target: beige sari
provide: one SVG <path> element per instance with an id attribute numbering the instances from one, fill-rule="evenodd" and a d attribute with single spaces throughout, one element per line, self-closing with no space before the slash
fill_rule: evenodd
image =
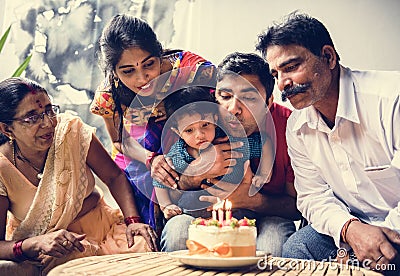
<path id="1" fill-rule="evenodd" d="M 142 237 L 135 237 L 135 246 L 128 249 L 125 233 L 126 229 L 121 212 L 111 208 L 101 199 L 97 206 L 85 215 L 75 220 L 77 215 L 81 209 L 84 200 L 94 189 L 94 176 L 86 163 L 86 159 L 94 128 L 85 124 L 77 117 L 60 113 L 58 119 L 58 124 L 55 130 L 55 139 L 49 151 L 44 170 L 42 179 L 37 187 L 27 180 L 25 176 L 19 172 L 11 162 L 5 162 L 4 156 L 0 156 L 2 160 L 0 168 L 0 195 L 7 196 L 10 201 L 10 214 L 7 226 L 6 239 L 17 240 L 40 235 L 62 229 L 66 229 L 79 234 L 86 234 L 86 238 L 82 242 L 85 248 L 85 252 L 75 252 L 58 259 L 44 255 L 40 255 L 42 270 L 45 274 L 54 266 L 79 257 L 87 256 L 133 252 L 145 252 L 150 250 Z M 28 203 L 23 201 L 25 192 L 33 195 L 33 199 L 24 218 L 20 206 Z"/>

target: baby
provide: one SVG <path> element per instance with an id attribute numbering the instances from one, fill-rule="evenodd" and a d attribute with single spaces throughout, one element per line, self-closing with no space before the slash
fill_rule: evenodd
<path id="1" fill-rule="evenodd" d="M 215 138 L 226 136 L 222 130 L 217 126 L 218 116 L 218 106 L 209 88 L 201 87 L 187 87 L 174 92 L 164 99 L 164 104 L 168 120 L 171 125 L 171 129 L 180 137 L 178 141 L 173 144 L 165 157 L 170 158 L 175 169 L 178 173 L 183 174 L 192 161 L 201 156 L 202 152 L 209 150 Z M 248 137 L 232 137 L 228 135 L 230 142 L 239 141 L 243 141 L 243 147 L 234 150 L 242 152 L 243 157 L 236 159 L 236 164 L 233 168 L 232 172 L 223 176 L 218 178 L 226 182 L 237 184 L 241 182 L 244 172 L 243 167 L 246 160 L 263 157 L 260 163 L 259 173 L 253 177 L 253 185 L 260 186 L 265 183 L 269 182 L 273 160 L 272 148 L 271 141 L 267 138 L 263 146 L 260 133 L 256 132 Z M 203 202 L 198 199 L 200 195 L 210 195 L 206 190 L 190 191 L 183 191 L 175 205 L 171 199 L 167 187 L 153 179 L 153 184 L 158 201 L 165 218 L 168 219 L 183 212 L 193 216 L 209 217 L 210 213 L 205 210 L 211 204 L 208 202 Z M 233 209 L 232 212 L 235 217 L 239 219 L 245 216 L 249 218 L 254 218 L 255 214 L 251 211 L 246 209 Z"/>

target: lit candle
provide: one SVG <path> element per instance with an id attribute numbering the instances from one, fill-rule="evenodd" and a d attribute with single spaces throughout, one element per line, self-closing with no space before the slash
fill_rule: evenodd
<path id="1" fill-rule="evenodd" d="M 224 216 L 224 212 L 222 208 L 219 208 L 218 211 L 218 219 L 219 223 L 223 224 Z"/>
<path id="2" fill-rule="evenodd" d="M 213 220 L 217 220 L 217 216 L 216 209 L 217 209 L 216 204 L 214 206 L 213 204 L 212 217 Z"/>
<path id="3" fill-rule="evenodd" d="M 223 208 L 225 200 L 224 200 L 222 201 L 221 201 L 217 203 L 218 215 L 218 219 L 219 223 L 223 224 L 224 216 L 224 212 Z"/>
<path id="4" fill-rule="evenodd" d="M 230 220 L 232 217 L 232 210 L 231 212 L 232 206 L 232 202 L 227 199 L 225 203 L 226 216 L 226 220 Z"/>

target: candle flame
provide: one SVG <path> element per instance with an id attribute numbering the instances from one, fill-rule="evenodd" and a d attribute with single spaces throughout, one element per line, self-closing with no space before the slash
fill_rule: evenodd
<path id="1" fill-rule="evenodd" d="M 226 198 L 225 205 L 225 209 L 227 210 L 231 210 L 232 208 L 232 202 L 227 199 Z"/>

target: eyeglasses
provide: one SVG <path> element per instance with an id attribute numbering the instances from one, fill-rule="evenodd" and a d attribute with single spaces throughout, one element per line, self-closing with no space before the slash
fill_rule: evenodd
<path id="1" fill-rule="evenodd" d="M 31 116 L 20 118 L 14 118 L 13 121 L 18 121 L 25 124 L 29 126 L 33 126 L 44 120 L 44 116 L 47 115 L 49 119 L 56 117 L 58 113 L 59 115 L 60 110 L 60 106 L 58 105 L 51 105 L 51 108 L 44 111 L 43 113 L 31 115 Z M 38 120 L 40 119 L 41 121 Z"/>

